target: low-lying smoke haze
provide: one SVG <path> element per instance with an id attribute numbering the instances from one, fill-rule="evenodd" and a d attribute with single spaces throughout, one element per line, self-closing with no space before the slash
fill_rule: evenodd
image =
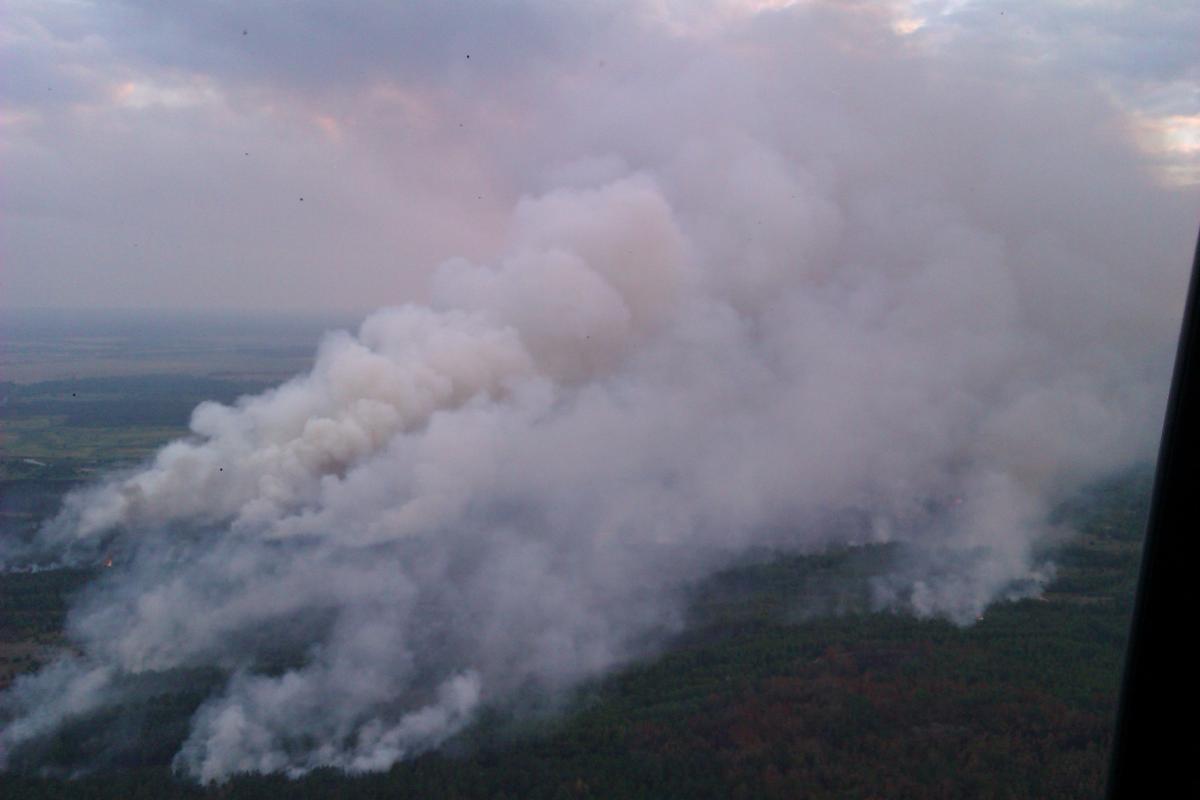
<path id="1" fill-rule="evenodd" d="M 683 592 L 697 580 L 755 552 L 811 552 L 837 544 L 897 541 L 904 556 L 874 581 L 877 607 L 970 623 L 991 601 L 1037 593 L 1054 569 L 1038 556 L 1049 506 L 1066 491 L 1153 454 L 1164 401 L 1194 225 L 1195 191 L 1161 186 L 1116 106 L 1094 86 L 998 53 L 916 46 L 883 11 L 810 4 L 686 30 L 644 15 L 609 17 L 592 32 L 573 24 L 553 48 L 540 38 L 565 14 L 528 7 L 531 56 L 510 52 L 494 82 L 471 83 L 464 66 L 422 61 L 424 92 L 406 88 L 410 114 L 462 116 L 489 132 L 493 157 L 520 198 L 504 215 L 493 256 L 448 259 L 431 272 L 426 303 L 403 303 L 370 314 L 357 331 L 328 333 L 309 373 L 231 406 L 205 403 L 193 412 L 190 437 L 164 447 L 150 463 L 72 494 L 31 546 L 10 546 L 8 563 L 115 561 L 68 617 L 75 652 L 15 684 L 5 698 L 0 759 L 84 713 L 120 705 L 143 681 L 181 669 L 216 668 L 224 677 L 194 716 L 176 767 L 205 782 L 243 771 L 377 770 L 446 741 L 489 705 L 505 705 L 529 690 L 555 695 L 656 648 L 682 626 Z M 264 668 L 281 650 L 290 654 L 286 669 Z M 379 69 L 421 71 L 400 57 Z"/>

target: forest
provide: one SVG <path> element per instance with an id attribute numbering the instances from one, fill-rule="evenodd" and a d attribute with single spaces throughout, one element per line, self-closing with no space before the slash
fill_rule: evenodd
<path id="1" fill-rule="evenodd" d="M 203 788 L 172 774 L 169 760 L 187 734 L 187 720 L 218 674 L 167 675 L 118 716 L 85 716 L 52 737 L 11 756 L 10 771 L 0 775 L 0 795 L 25 798 L 249 797 L 644 798 L 1086 798 L 1101 795 L 1151 475 L 1145 467 L 1091 487 L 1057 508 L 1053 522 L 1074 534 L 1048 551 L 1058 575 L 1042 597 L 995 604 L 971 627 L 870 609 L 868 577 L 894 555 L 895 544 L 848 547 L 810 555 L 763 554 L 692 587 L 688 628 L 656 656 L 560 698 L 527 697 L 488 712 L 441 749 L 398 764 L 386 772 L 357 775 L 321 770 L 294 780 L 281 775 L 246 775 Z M 0 575 L 0 680 L 4 685 L 64 647 L 61 631 L 70 595 L 84 587 L 92 574 L 85 569 Z"/>

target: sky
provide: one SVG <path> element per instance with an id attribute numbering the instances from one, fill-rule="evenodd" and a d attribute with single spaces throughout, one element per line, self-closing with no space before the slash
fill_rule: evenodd
<path id="1" fill-rule="evenodd" d="M 657 157 L 631 134 L 639 114 L 650 127 L 660 115 L 693 103 L 677 79 L 710 53 L 752 58 L 745 31 L 787 19 L 841 17 L 843 47 L 920 55 L 927 80 L 968 68 L 984 88 L 989 82 L 1052 81 L 1081 102 L 1108 104 L 1119 130 L 1164 192 L 1184 193 L 1193 209 L 1200 178 L 1200 10 L 1195 3 L 1064 0 L 898 0 L 872 3 L 770 0 L 634 0 L 630 2 L 515 0 L 422 4 L 311 2 L 140 2 L 136 0 L 7 0 L 0 47 L 0 307 L 309 309 L 362 311 L 427 298 L 429 275 L 453 256 L 485 261 L 503 251 L 520 198 L 538 194 L 584 164 L 619 163 L 650 170 Z M 711 75 L 695 92 L 739 91 L 728 75 Z M 910 124 L 934 127 L 939 123 L 923 115 L 914 96 Z M 908 86 L 891 85 L 888 100 L 904 108 Z M 821 64 L 815 63 L 809 87 L 819 89 Z M 1057 124 L 1095 124 L 1084 116 Z"/>

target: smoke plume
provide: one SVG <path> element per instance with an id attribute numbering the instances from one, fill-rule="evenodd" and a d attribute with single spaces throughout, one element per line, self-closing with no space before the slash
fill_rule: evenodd
<path id="1" fill-rule="evenodd" d="M 531 691 L 558 693 L 648 652 L 681 626 L 684 587 L 754 551 L 809 552 L 847 543 L 899 541 L 908 555 L 875 581 L 877 605 L 969 623 L 993 600 L 1036 593 L 1054 571 L 1036 556 L 1049 504 L 1067 490 L 1152 453 L 1165 393 L 1191 226 L 1187 197 L 1155 186 L 1108 101 L 1058 75 L 1030 81 L 1029 65 L 976 62 L 970 53 L 943 51 L 935 61 L 894 34 L 882 15 L 814 6 L 696 33 L 639 25 L 598 31 L 544 75 L 515 76 L 514 113 L 495 128 L 494 152 L 524 190 L 495 259 L 446 261 L 431 275 L 428 302 L 387 308 L 321 342 L 312 371 L 260 395 L 196 408 L 189 437 L 166 446 L 147 464 L 71 495 L 36 541 L 37 556 L 84 564 L 115 553 L 115 565 L 78 600 L 67 622 L 76 652 L 16 684 L 7 696 L 0 754 L 11 753 L 84 713 L 120 705 L 143 679 L 204 668 L 223 676 L 196 713 L 175 766 L 205 782 L 243 771 L 376 770 L 444 742 L 481 709 Z M 499 99 L 468 96 L 489 114 Z"/>

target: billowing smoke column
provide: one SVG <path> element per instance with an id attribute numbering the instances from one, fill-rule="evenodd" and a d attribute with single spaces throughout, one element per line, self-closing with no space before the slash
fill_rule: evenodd
<path id="1" fill-rule="evenodd" d="M 617 77 L 582 100 L 555 146 L 566 154 L 515 210 L 507 253 L 488 265 L 454 259 L 435 272 L 428 306 L 406 305 L 373 313 L 355 334 L 329 334 L 311 372 L 261 395 L 195 409 L 191 437 L 168 445 L 146 466 L 74 494 L 40 535 L 38 551 L 77 562 L 119 552 L 114 568 L 73 608 L 68 630 L 78 652 L 17 683 L 7 697 L 0 753 L 12 752 L 81 714 L 122 703 L 142 679 L 202 667 L 225 676 L 197 712 L 175 765 L 204 782 L 242 771 L 385 768 L 458 732 L 480 707 L 532 690 L 555 693 L 646 652 L 680 626 L 682 588 L 753 550 L 804 552 L 852 542 L 903 541 L 908 557 L 876 581 L 878 605 L 967 622 L 997 598 L 1035 593 L 1053 571 L 1034 557 L 1048 504 L 1061 492 L 1151 452 L 1165 390 L 1186 236 L 1162 237 L 1178 210 L 1138 172 L 1124 146 L 1095 133 L 1108 110 L 1029 88 L 929 77 L 910 55 L 864 55 L 806 27 L 803 39 L 821 52 L 798 63 L 776 30 L 744 32 L 736 45 L 694 58 L 656 88 L 675 105 L 662 109 Z M 881 98 L 905 80 L 904 107 Z M 627 121 L 597 120 L 598 106 Z"/>

